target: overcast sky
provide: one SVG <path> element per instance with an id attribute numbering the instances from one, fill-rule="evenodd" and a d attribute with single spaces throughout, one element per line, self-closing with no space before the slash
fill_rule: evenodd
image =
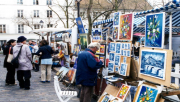
<path id="1" fill-rule="evenodd" d="M 164 6 L 163 5 L 162 1 L 163 2 L 165 3 L 165 4 L 169 2 L 169 1 L 173 1 L 171 0 L 146 0 L 153 6 L 155 6 L 155 8 L 160 7 Z M 177 0 L 177 1 L 178 1 L 179 0 Z"/>

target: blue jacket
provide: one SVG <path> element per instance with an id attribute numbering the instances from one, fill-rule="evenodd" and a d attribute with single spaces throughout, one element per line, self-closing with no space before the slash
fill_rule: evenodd
<path id="1" fill-rule="evenodd" d="M 40 57 L 40 52 L 42 52 L 41 59 L 45 59 L 52 58 L 51 54 L 55 53 L 54 52 L 50 46 L 46 45 L 45 46 L 41 46 L 37 52 L 36 51 L 36 55 L 39 55 Z"/>
<path id="2" fill-rule="evenodd" d="M 94 53 L 94 52 L 89 49 L 86 49 L 86 50 L 79 54 L 78 57 L 77 64 L 76 79 L 76 83 L 77 85 L 80 84 L 84 86 L 95 86 L 97 83 L 97 69 L 101 68 L 103 63 L 102 61 L 98 62 L 97 62 L 90 52 L 91 52 Z M 89 52 L 87 51 L 91 51 Z"/>

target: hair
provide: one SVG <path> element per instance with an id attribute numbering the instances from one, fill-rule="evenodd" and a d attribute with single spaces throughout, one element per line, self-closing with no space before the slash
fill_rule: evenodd
<path id="1" fill-rule="evenodd" d="M 43 41 L 40 41 L 41 46 L 49 45 L 47 44 L 49 43 L 45 40 L 41 40 Z"/>

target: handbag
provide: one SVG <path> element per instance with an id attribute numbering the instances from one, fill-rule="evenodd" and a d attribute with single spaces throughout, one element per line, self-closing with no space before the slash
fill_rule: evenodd
<path id="1" fill-rule="evenodd" d="M 35 55 L 33 57 L 33 63 L 38 64 L 39 64 L 39 56 Z"/>
<path id="2" fill-rule="evenodd" d="M 9 50 L 8 59 L 7 57 L 7 62 L 11 63 L 11 62 L 13 58 L 13 54 L 10 54 L 11 48 L 10 46 Z"/>
<path id="3" fill-rule="evenodd" d="M 19 59 L 18 59 L 21 52 L 22 46 L 24 45 L 22 45 L 18 54 L 13 60 L 12 58 L 11 64 L 16 68 L 20 67 L 19 66 Z"/>

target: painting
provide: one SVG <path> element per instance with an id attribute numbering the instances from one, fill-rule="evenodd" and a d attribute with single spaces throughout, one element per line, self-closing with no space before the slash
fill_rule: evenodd
<path id="1" fill-rule="evenodd" d="M 156 100 L 158 93 L 158 89 L 154 87 L 152 87 L 148 85 L 142 84 L 140 87 L 139 91 L 138 92 L 137 90 L 138 94 L 136 94 L 136 98 L 137 97 L 135 102 L 156 102 Z"/>
<path id="2" fill-rule="evenodd" d="M 132 40 L 133 28 L 133 20 L 134 16 L 133 13 L 131 14 L 126 14 L 120 15 L 120 19 L 119 32 L 119 40 Z"/>
<path id="3" fill-rule="evenodd" d="M 95 52 L 97 53 L 95 54 L 101 54 L 105 55 L 106 47 L 106 45 L 101 45 L 99 50 Z"/>
<path id="4" fill-rule="evenodd" d="M 116 40 L 118 39 L 118 27 L 113 27 L 113 39 Z"/>
<path id="5" fill-rule="evenodd" d="M 164 38 L 165 22 L 165 13 L 157 13 L 155 14 L 147 15 L 146 18 L 145 33 L 145 47 L 161 48 L 163 48 L 164 42 Z"/>
<path id="6" fill-rule="evenodd" d="M 67 74 L 65 78 L 65 80 L 71 83 L 73 83 L 75 79 L 76 69 L 70 69 Z"/>
<path id="7" fill-rule="evenodd" d="M 110 97 L 108 96 L 110 95 L 105 95 L 101 102 L 109 102 Z"/>
<path id="8" fill-rule="evenodd" d="M 123 55 L 123 50 L 121 50 L 121 55 Z"/>
<path id="9" fill-rule="evenodd" d="M 81 48 L 81 45 L 75 44 L 73 50 L 73 54 L 77 56 Z"/>
<path id="10" fill-rule="evenodd" d="M 120 12 L 116 12 L 115 14 L 114 12 L 114 17 L 113 26 L 118 26 L 119 24 L 119 18 Z"/>
<path id="11" fill-rule="evenodd" d="M 87 34 L 80 34 L 80 41 L 81 49 L 85 50 L 87 47 L 88 43 Z"/>
<path id="12" fill-rule="evenodd" d="M 95 55 L 95 58 L 96 56 L 99 60 L 99 55 Z"/>
<path id="13" fill-rule="evenodd" d="M 117 96 L 120 100 L 124 101 L 126 97 L 127 96 L 131 86 L 130 86 L 123 84 L 122 85 L 119 91 L 118 92 L 116 98 Z M 139 100 L 138 102 L 140 102 Z"/>
<path id="14" fill-rule="evenodd" d="M 130 50 L 131 48 L 131 43 L 128 43 L 128 48 L 126 48 Z"/>
<path id="15" fill-rule="evenodd" d="M 127 64 L 121 63 L 120 72 L 119 71 L 120 75 L 126 76 L 127 66 Z"/>
<path id="16" fill-rule="evenodd" d="M 105 62 L 105 56 L 100 56 L 99 59 L 100 60 L 103 62 L 103 66 Z"/>
<path id="17" fill-rule="evenodd" d="M 123 50 L 123 56 L 126 56 L 126 50 Z"/>
<path id="18" fill-rule="evenodd" d="M 140 74 L 143 74 L 151 77 L 158 78 L 158 79 L 165 80 L 165 76 L 166 64 L 166 51 L 149 50 L 141 50 L 140 69 Z"/>
<path id="19" fill-rule="evenodd" d="M 117 54 L 121 54 L 121 43 L 116 43 L 116 52 Z"/>
<path id="20" fill-rule="evenodd" d="M 127 57 L 131 57 L 130 54 L 131 56 L 131 51 L 130 50 L 126 50 L 126 55 Z"/>
<path id="21" fill-rule="evenodd" d="M 115 55 L 115 65 L 120 66 L 120 62 L 121 56 L 119 55 Z"/>
<path id="22" fill-rule="evenodd" d="M 61 79 L 62 81 L 62 78 L 66 75 L 69 70 L 69 69 L 65 67 L 61 67 L 60 69 L 56 74 L 58 77 L 59 82 Z"/>
<path id="23" fill-rule="evenodd" d="M 127 59 L 127 57 L 123 57 L 123 63 L 126 63 Z"/>
<path id="24" fill-rule="evenodd" d="M 78 58 L 76 58 L 73 68 L 76 69 L 77 69 L 77 62 Z"/>
<path id="25" fill-rule="evenodd" d="M 70 55 L 64 55 L 66 63 L 65 61 L 65 67 L 68 68 L 70 67 Z"/>
<path id="26" fill-rule="evenodd" d="M 125 43 L 122 43 L 122 49 L 125 49 Z"/>
<path id="27" fill-rule="evenodd" d="M 77 57 L 76 56 L 72 56 L 72 58 L 71 62 L 75 62 L 75 61 Z"/>
<path id="28" fill-rule="evenodd" d="M 70 54 L 68 53 L 69 51 L 68 43 L 62 43 L 62 48 L 64 52 L 65 56 L 66 55 Z"/>
<path id="29" fill-rule="evenodd" d="M 115 53 L 109 53 L 109 61 L 114 61 L 115 57 Z"/>
<path id="30" fill-rule="evenodd" d="M 110 72 L 114 72 L 114 63 L 110 62 L 108 64 L 108 71 Z"/>
<path id="31" fill-rule="evenodd" d="M 110 43 L 110 50 L 111 52 L 115 52 L 115 47 L 116 43 Z"/>
<path id="32" fill-rule="evenodd" d="M 119 66 L 115 66 L 115 73 L 119 73 Z"/>
<path id="33" fill-rule="evenodd" d="M 128 49 L 128 43 L 123 44 L 125 45 L 125 49 Z"/>
<path id="34" fill-rule="evenodd" d="M 78 31 L 80 35 L 81 34 L 85 33 L 84 27 L 82 22 L 81 17 L 77 17 L 79 18 L 76 18 L 76 23 L 78 27 Z"/>
<path id="35" fill-rule="evenodd" d="M 96 42 L 97 41 L 102 40 L 102 29 L 100 28 L 93 28 L 92 31 L 92 42 Z"/>

